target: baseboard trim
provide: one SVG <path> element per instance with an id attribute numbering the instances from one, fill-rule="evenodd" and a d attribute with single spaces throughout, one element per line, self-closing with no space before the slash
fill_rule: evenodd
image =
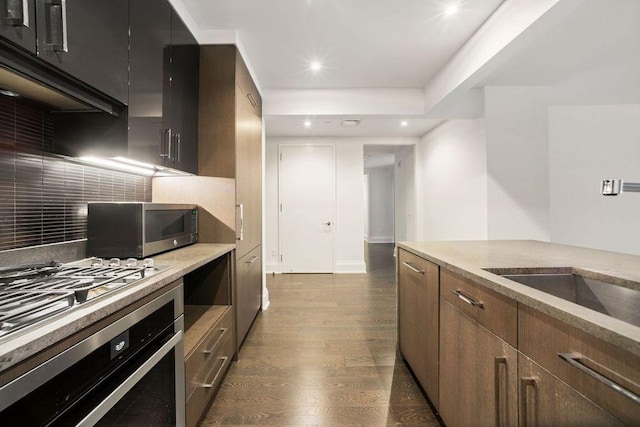
<path id="1" fill-rule="evenodd" d="M 377 237 L 371 237 L 368 239 L 368 243 L 394 243 L 394 241 L 393 237 L 381 236 Z"/>
<path id="2" fill-rule="evenodd" d="M 335 274 L 361 274 L 366 273 L 366 264 L 363 262 L 338 262 L 335 266 Z"/>
<path id="3" fill-rule="evenodd" d="M 266 274 L 281 274 L 281 270 L 280 265 L 279 263 L 267 263 L 265 266 L 265 270 Z"/>

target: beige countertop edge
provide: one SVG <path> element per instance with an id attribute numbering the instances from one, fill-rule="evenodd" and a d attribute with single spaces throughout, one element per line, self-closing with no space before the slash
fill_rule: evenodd
<path id="1" fill-rule="evenodd" d="M 192 271 L 230 252 L 236 247 L 232 244 L 196 244 L 194 245 L 157 255 L 154 259 L 158 265 L 165 264 L 172 267 L 143 281 L 73 310 L 53 317 L 48 323 L 25 331 L 5 342 L 0 343 L 0 372 L 18 363 L 106 317 L 175 281 Z"/>
<path id="2" fill-rule="evenodd" d="M 484 270 L 483 268 L 501 267 L 491 265 L 480 267 L 474 264 L 442 259 L 415 247 L 411 246 L 411 242 L 401 242 L 398 246 L 414 254 L 424 258 L 450 271 L 484 286 L 525 305 L 540 311 L 597 337 L 604 341 L 624 349 L 640 357 L 640 327 L 625 322 L 580 306 L 546 293 L 509 280 Z M 608 275 L 616 272 L 607 271 Z M 520 267 L 528 267 L 524 265 Z"/>

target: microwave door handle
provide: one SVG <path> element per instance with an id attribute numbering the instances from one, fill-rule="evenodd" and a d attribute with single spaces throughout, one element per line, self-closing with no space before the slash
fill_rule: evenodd
<path id="1" fill-rule="evenodd" d="M 162 358 L 179 344 L 183 339 L 183 332 L 180 330 L 168 341 L 123 382 L 114 390 L 101 402 L 83 419 L 76 425 L 80 427 L 86 427 L 94 425 L 115 406 L 124 395 L 129 391 L 152 369 L 157 365 Z"/>

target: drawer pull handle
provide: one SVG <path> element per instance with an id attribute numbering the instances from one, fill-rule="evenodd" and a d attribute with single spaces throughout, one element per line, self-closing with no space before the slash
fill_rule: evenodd
<path id="1" fill-rule="evenodd" d="M 258 256 L 252 256 L 250 260 L 245 262 L 248 264 L 253 264 L 258 258 Z"/>
<path id="2" fill-rule="evenodd" d="M 483 303 L 469 296 L 463 294 L 461 290 L 451 290 L 451 292 L 464 302 L 472 306 L 480 308 L 484 308 L 484 307 Z"/>
<path id="3" fill-rule="evenodd" d="M 599 381 L 608 387 L 630 399 L 636 404 L 640 404 L 640 396 L 632 391 L 613 381 L 596 371 L 582 363 L 581 364 L 581 359 L 585 359 L 580 354 L 568 353 L 558 353 L 558 355 L 561 359 L 588 375 Z"/>
<path id="4" fill-rule="evenodd" d="M 219 331 L 220 334 L 218 338 L 210 348 L 208 349 L 203 350 L 204 355 L 205 354 L 211 354 L 213 351 L 218 345 L 222 339 L 228 329 L 229 328 L 220 328 Z"/>
<path id="5" fill-rule="evenodd" d="M 521 425 L 525 427 L 529 425 L 537 425 L 537 422 L 530 422 L 534 418 L 529 416 L 529 412 L 528 397 L 527 389 L 531 387 L 535 393 L 536 389 L 536 378 L 530 377 L 522 377 L 520 380 L 520 411 L 522 423 Z M 536 395 L 534 394 L 534 403 L 535 404 Z"/>
<path id="6" fill-rule="evenodd" d="M 210 382 L 204 383 L 200 386 L 203 388 L 213 388 L 220 374 L 225 366 L 228 359 L 228 357 L 224 356 L 225 357 L 220 357 L 219 360 L 221 361 L 220 365 L 213 378 Z"/>
<path id="7" fill-rule="evenodd" d="M 495 401 L 496 407 L 496 426 L 499 427 L 506 424 L 506 407 L 507 409 L 506 400 L 507 392 L 502 390 L 502 385 L 506 385 L 506 381 L 501 381 L 501 371 L 500 367 L 504 366 L 506 372 L 507 367 L 507 361 L 506 357 L 495 357 L 494 360 Z M 502 404 L 502 400 L 505 400 L 504 405 Z"/>
<path id="8" fill-rule="evenodd" d="M 414 266 L 411 263 L 407 262 L 403 262 L 403 265 L 410 269 L 411 270 L 419 274 L 425 274 L 425 271 Z"/>

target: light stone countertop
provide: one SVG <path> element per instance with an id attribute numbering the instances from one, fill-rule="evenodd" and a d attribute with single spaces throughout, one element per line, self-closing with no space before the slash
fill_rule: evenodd
<path id="1" fill-rule="evenodd" d="M 47 320 L 45 324 L 40 323 L 25 328 L 15 333 L 0 339 L 0 371 L 4 370 L 94 323 L 171 283 L 181 278 L 188 273 L 230 252 L 236 247 L 232 244 L 206 244 L 200 243 L 154 256 L 155 264 L 160 265 L 167 265 L 171 267 L 158 273 L 131 286 L 127 286 L 105 296 L 76 306 L 72 309 L 54 316 Z"/>
<path id="2" fill-rule="evenodd" d="M 399 242 L 398 246 L 439 265 L 444 268 L 524 304 L 565 322 L 610 343 L 620 347 L 640 357 L 640 327 L 628 323 L 510 280 L 484 270 L 488 268 L 505 268 L 509 269 L 550 267 L 554 268 L 571 267 L 588 277 L 607 281 L 640 291 L 640 256 L 537 241 L 490 241 L 481 241 Z"/>

